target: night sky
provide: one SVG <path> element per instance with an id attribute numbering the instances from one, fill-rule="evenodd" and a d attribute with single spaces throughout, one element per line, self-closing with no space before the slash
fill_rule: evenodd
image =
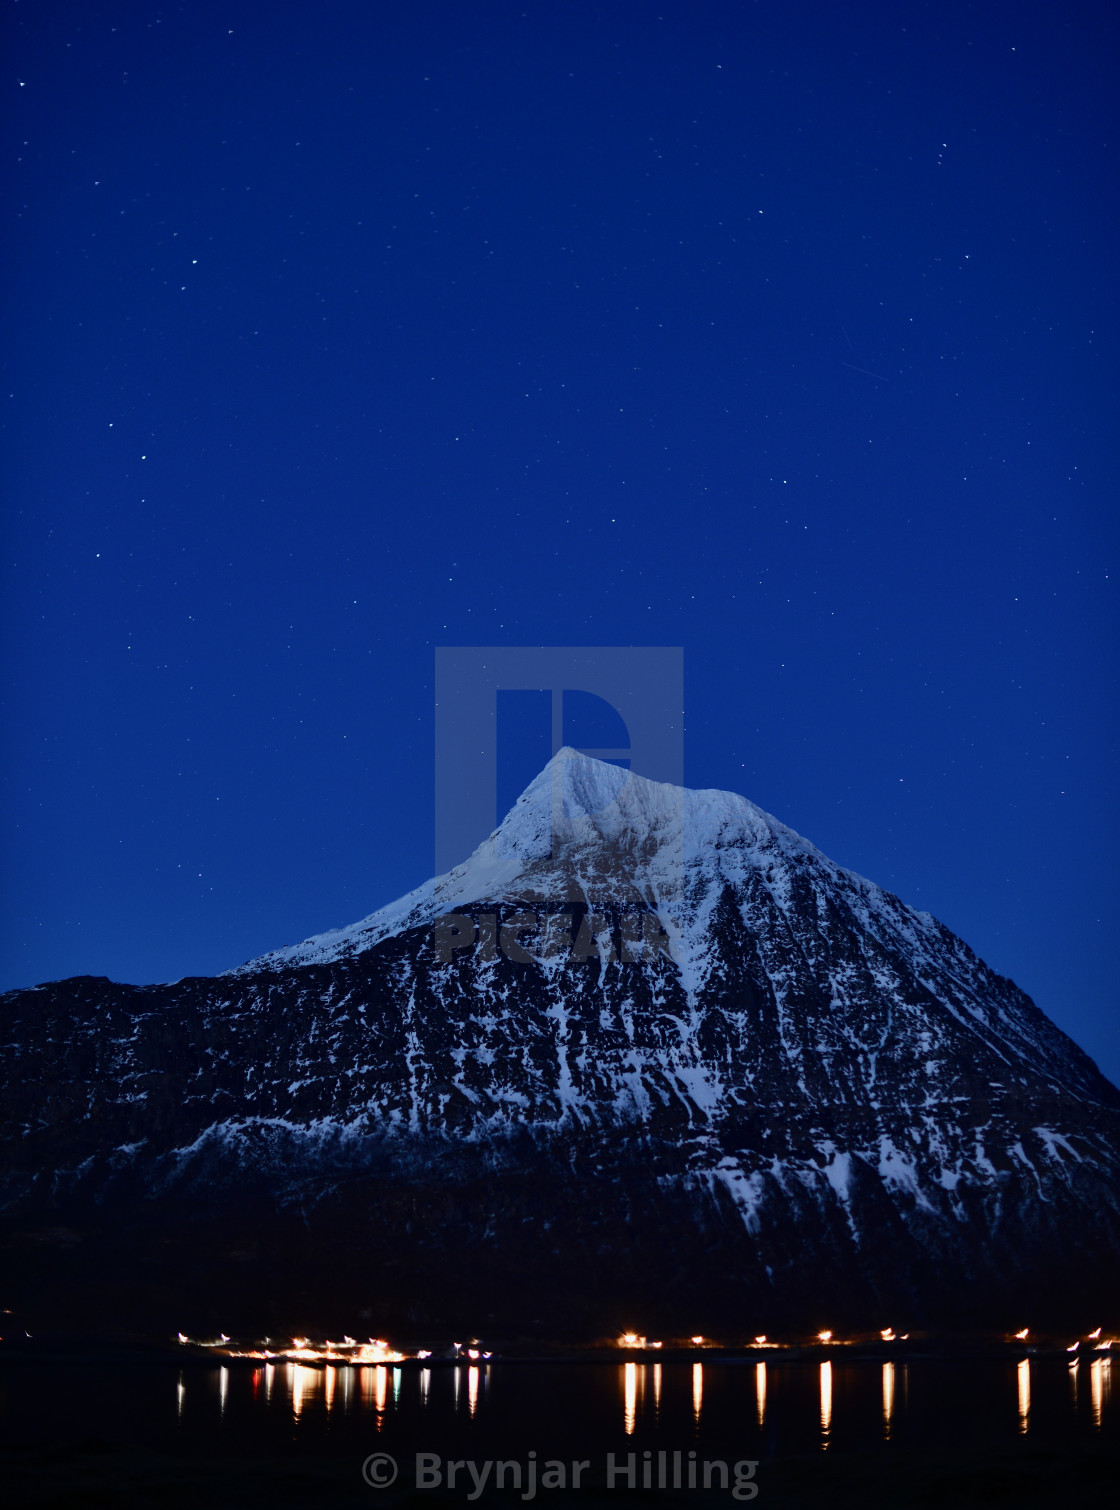
<path id="1" fill-rule="evenodd" d="M 433 655 L 435 645 L 682 645 L 685 658 L 687 784 L 742 791 L 843 863 L 938 916 L 1026 990 L 1118 1080 L 1116 738 L 1117 12 L 1102 4 L 577 3 L 3 1 L 4 429 L 4 987 L 86 972 L 137 982 L 213 972 L 366 913 L 428 877 L 433 862 Z M 503 768 L 504 791 L 524 786 L 538 767 L 525 733 L 523 769 Z"/>

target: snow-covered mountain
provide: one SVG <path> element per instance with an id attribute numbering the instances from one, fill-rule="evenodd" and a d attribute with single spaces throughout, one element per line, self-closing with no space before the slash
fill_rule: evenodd
<path id="1" fill-rule="evenodd" d="M 162 1253 L 208 1274 L 191 1304 L 255 1305 L 270 1315 L 331 1292 L 390 1321 L 404 1316 L 544 1328 L 639 1324 L 706 1330 L 898 1317 L 996 1321 L 1104 1303 L 1120 1231 L 1120 1094 L 1014 984 L 994 973 L 942 924 L 827 859 L 807 841 L 738 795 L 666 787 L 563 749 L 465 863 L 351 927 L 267 954 L 218 977 L 140 988 L 81 978 L 6 997 L 7 1224 L 16 1235 L 65 1218 L 77 1238 L 46 1270 L 61 1277 L 80 1252 L 132 1275 L 143 1292 Z"/>

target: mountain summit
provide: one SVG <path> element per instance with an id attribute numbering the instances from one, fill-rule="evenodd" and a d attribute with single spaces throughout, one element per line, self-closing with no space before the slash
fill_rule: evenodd
<path id="1" fill-rule="evenodd" d="M 671 911 L 680 909 L 686 839 L 694 863 L 702 851 L 729 841 L 755 846 L 766 841 L 784 843 L 823 859 L 806 841 L 742 797 L 722 791 L 694 791 L 658 783 L 563 746 L 520 797 L 500 825 L 465 862 L 346 929 L 329 932 L 254 959 L 231 973 L 350 957 L 386 937 L 467 905 L 530 893 L 552 899 L 567 895 L 584 903 L 600 900 L 617 907 L 624 892 L 641 893 L 641 905 Z"/>
<path id="2" fill-rule="evenodd" d="M 466 862 L 351 927 L 272 952 L 218 977 L 140 988 L 81 978 L 6 996 L 8 1163 L 4 1192 L 11 1252 L 32 1232 L 64 1220 L 77 1239 L 22 1284 L 45 1304 L 77 1261 L 109 1266 L 136 1305 L 161 1316 L 150 1265 L 171 1263 L 200 1323 L 236 1324 L 231 1307 L 273 1325 L 328 1304 L 386 1321 L 548 1330 L 644 1325 L 685 1332 L 908 1319 L 997 1324 L 1025 1315 L 1079 1320 L 1079 1306 L 1105 1303 L 1120 1226 L 1120 1093 L 1013 983 L 994 973 L 940 922 L 840 866 L 741 796 L 664 786 L 564 748 Z"/>

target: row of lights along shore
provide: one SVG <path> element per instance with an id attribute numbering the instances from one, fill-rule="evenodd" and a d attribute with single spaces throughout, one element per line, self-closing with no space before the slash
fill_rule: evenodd
<path id="1" fill-rule="evenodd" d="M 395 1364 L 408 1361 L 489 1362 L 495 1355 L 474 1338 L 470 1343 L 454 1342 L 441 1350 L 421 1348 L 406 1352 L 395 1349 L 385 1340 L 369 1338 L 364 1343 L 345 1334 L 341 1340 L 316 1343 L 302 1336 L 284 1340 L 268 1338 L 249 1343 L 234 1342 L 227 1333 L 215 1339 L 193 1338 L 180 1332 L 177 1339 L 181 1345 L 203 1348 L 222 1357 L 303 1362 L 323 1362 L 358 1365 Z M 716 1339 L 699 1334 L 667 1344 L 671 1351 L 712 1348 L 725 1352 L 736 1350 L 777 1350 L 810 1347 L 862 1346 L 910 1341 L 911 1334 L 886 1327 L 875 1333 L 842 1338 L 829 1329 L 819 1330 L 813 1337 L 792 1341 L 777 1341 L 764 1334 L 755 1335 L 750 1342 L 730 1347 Z M 1104 1337 L 1100 1326 L 1067 1344 L 1061 1344 L 1070 1355 L 1084 1350 L 1108 1352 L 1120 1338 Z M 661 1351 L 666 1343 L 629 1330 L 616 1338 L 616 1346 L 627 1351 Z M 1027 1328 L 1003 1335 L 1003 1342 L 1030 1344 L 1031 1329 Z"/>
<path id="2" fill-rule="evenodd" d="M 791 1342 L 773 1341 L 765 1334 L 759 1334 L 744 1346 L 748 1349 L 777 1349 L 801 1347 L 808 1345 L 837 1346 L 865 1345 L 876 1340 L 875 1334 L 863 1334 L 847 1338 L 839 1337 L 831 1329 L 822 1329 L 811 1338 Z M 1069 1344 L 1063 1344 L 1070 1353 L 1078 1351 L 1083 1347 L 1091 1347 L 1099 1351 L 1109 1351 L 1118 1338 L 1102 1338 L 1102 1327 L 1098 1327 Z M 618 1345 L 624 1349 L 641 1350 L 649 1349 L 660 1350 L 666 1345 L 662 1342 L 633 1332 L 625 1332 L 618 1338 Z M 910 1332 L 896 1332 L 891 1326 L 878 1330 L 877 1337 L 881 1343 L 904 1342 L 910 1340 Z M 716 1340 L 698 1334 L 687 1339 L 691 1347 L 714 1347 L 729 1351 L 726 1345 Z M 1031 1335 L 1029 1327 L 1003 1336 L 1005 1342 L 1027 1342 Z M 682 1344 L 673 1343 L 669 1346 L 677 1347 Z"/>

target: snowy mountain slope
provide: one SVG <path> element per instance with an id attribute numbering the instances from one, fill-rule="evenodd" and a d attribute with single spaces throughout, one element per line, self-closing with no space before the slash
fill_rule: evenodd
<path id="1" fill-rule="evenodd" d="M 564 747 L 529 786 L 495 832 L 464 863 L 345 929 L 325 933 L 251 961 L 229 974 L 344 958 L 384 938 L 462 907 L 510 896 L 529 887 L 543 895 L 562 895 L 585 864 L 591 877 L 599 874 L 610 854 L 614 880 L 628 881 L 648 899 L 661 898 L 671 907 L 679 902 L 682 862 L 701 865 L 706 861 L 705 851 L 733 845 L 749 850 L 776 845 L 830 864 L 805 840 L 742 797 L 721 791 L 691 791 L 654 782 Z"/>
<path id="2" fill-rule="evenodd" d="M 755 939 L 787 1062 L 821 1058 L 826 1072 L 813 1093 L 828 1098 L 841 1077 L 851 1075 L 873 1091 L 878 1059 L 886 1052 L 928 1081 L 946 1055 L 963 1052 L 972 1038 L 994 1056 L 1009 1076 L 1037 1073 L 1049 1056 L 1060 1055 L 1066 1089 L 1072 1072 L 1075 1084 L 1099 1089 L 1100 1076 L 1055 1027 L 1018 991 L 981 964 L 971 951 L 928 913 L 915 911 L 872 883 L 834 864 L 793 831 L 737 794 L 665 787 L 565 748 L 530 786 L 493 835 L 462 865 L 350 927 L 273 952 L 228 973 L 236 976 L 345 959 L 448 913 L 516 906 L 571 908 L 614 919 L 626 913 L 655 912 L 669 937 L 668 947 L 690 1014 L 695 1014 L 720 978 L 721 950 L 712 948 L 714 933 L 737 925 L 720 911 L 733 896 L 746 951 Z M 855 958 L 835 946 L 837 928 L 855 945 Z M 931 992 L 943 1010 L 928 1022 L 923 1012 Z M 906 1028 L 917 1027 L 918 1038 L 910 1043 Z"/>
<path id="3" fill-rule="evenodd" d="M 979 1305 L 1053 1304 L 1054 1275 L 1078 1276 L 1086 1298 L 1103 1288 L 1120 1232 L 1120 1094 L 1033 1003 L 938 922 L 841 867 L 741 796 L 666 787 L 563 750 L 466 863 L 353 926 L 271 953 L 216 978 L 139 989 L 80 979 L 6 997 L 6 1200 L 14 1221 L 46 1209 L 220 1210 L 254 1190 L 305 1234 L 378 1259 L 401 1306 L 447 1287 L 450 1243 L 457 1284 L 489 1313 L 515 1293 L 528 1312 L 605 1313 L 626 1294 L 668 1318 L 684 1293 L 706 1293 L 745 1318 L 806 1309 L 808 1295 L 859 1310 L 960 1306 L 963 1286 Z"/>

